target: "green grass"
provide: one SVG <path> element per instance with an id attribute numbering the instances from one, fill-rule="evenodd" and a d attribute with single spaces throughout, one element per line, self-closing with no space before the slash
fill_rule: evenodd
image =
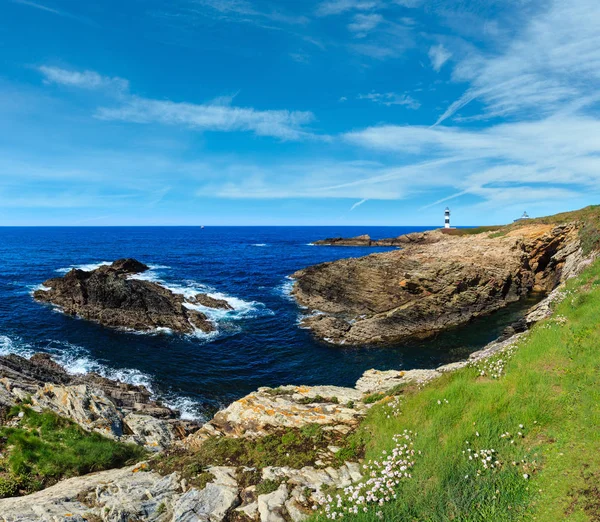
<path id="1" fill-rule="evenodd" d="M 328 446 L 333 445 L 341 448 L 336 454 L 332 454 L 327 465 L 340 466 L 347 460 L 356 460 L 363 456 L 364 442 L 360 435 L 344 436 L 334 432 L 325 432 L 319 424 L 310 424 L 300 429 L 282 430 L 264 437 L 255 439 L 220 437 L 209 438 L 196 450 L 174 449 L 156 457 L 150 461 L 151 468 L 164 475 L 178 470 L 191 484 L 195 477 L 205 472 L 208 466 L 219 465 L 261 469 L 268 466 L 287 466 L 297 469 L 314 464 L 321 452 L 327 453 Z M 248 478 L 239 474 L 240 482 L 247 483 Z"/>
<path id="2" fill-rule="evenodd" d="M 51 412 L 38 413 L 25 406 L 16 406 L 10 412 L 8 418 L 15 418 L 21 411 L 24 415 L 17 425 L 0 427 L 0 451 L 3 455 L 0 459 L 0 498 L 13 496 L 38 490 L 53 484 L 62 479 L 97 471 L 120 467 L 145 458 L 146 452 L 138 446 L 115 442 L 96 433 L 88 433 L 74 423 Z"/>
<path id="3" fill-rule="evenodd" d="M 497 226 L 485 226 L 464 228 L 440 229 L 441 232 L 448 235 L 457 236 L 462 236 L 475 235 L 487 232 L 493 232 L 503 228 L 500 224 Z"/>
<path id="4" fill-rule="evenodd" d="M 466 368 L 434 381 L 421 390 L 406 390 L 401 397 L 398 416 L 389 415 L 389 406 L 385 402 L 374 406 L 360 428 L 363 440 L 369 440 L 366 458 L 381 459 L 382 451 L 393 448 L 392 436 L 406 429 L 416 432 L 415 448 L 423 453 L 416 457 L 412 477 L 398 485 L 397 499 L 358 515 L 344 516 L 345 520 L 372 521 L 502 521 L 533 520 L 543 522 L 600 520 L 600 262 L 596 262 L 581 276 L 568 284 L 570 295 L 558 305 L 553 318 L 535 326 L 505 365 L 505 373 L 498 379 L 480 376 L 478 368 Z M 502 464 L 495 472 L 485 472 L 477 476 L 477 465 L 462 453 L 468 449 L 495 449 Z M 501 434 L 508 431 L 514 436 L 502 439 Z"/>

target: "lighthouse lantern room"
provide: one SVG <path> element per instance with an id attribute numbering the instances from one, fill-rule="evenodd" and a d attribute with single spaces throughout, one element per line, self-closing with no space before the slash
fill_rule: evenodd
<path id="1" fill-rule="evenodd" d="M 445 228 L 447 229 L 451 228 L 450 225 L 450 209 L 447 207 L 446 206 L 445 213 Z"/>

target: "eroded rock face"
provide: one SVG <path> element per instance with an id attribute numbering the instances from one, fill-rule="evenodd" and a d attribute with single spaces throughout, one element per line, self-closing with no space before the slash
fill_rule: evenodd
<path id="1" fill-rule="evenodd" d="M 163 328 L 182 333 L 192 333 L 196 328 L 208 333 L 215 330 L 214 326 L 202 312 L 190 309 L 184 296 L 173 292 L 157 283 L 130 277 L 149 269 L 146 265 L 133 259 L 121 259 L 108 266 L 102 266 L 92 271 L 73 269 L 63 277 L 50 279 L 42 284 L 46 289 L 34 291 L 34 298 L 39 301 L 51 303 L 61 308 L 66 314 L 73 315 L 96 322 L 108 327 L 132 329 L 138 331 L 149 331 Z M 196 302 L 203 298 L 203 306 L 223 308 L 223 304 L 212 298 L 196 296 Z"/>
<path id="2" fill-rule="evenodd" d="M 514 301 L 531 291 L 550 291 L 561 281 L 564 269 L 570 266 L 579 249 L 576 225 L 557 226 L 537 225 L 511 231 L 501 238 L 487 233 L 464 237 L 447 235 L 437 231 L 404 236 L 402 250 L 326 263 L 301 270 L 292 275 L 295 281 L 293 294 L 299 304 L 319 313 L 305 318 L 303 324 L 324 340 L 341 344 L 389 343 L 412 337 L 422 337 L 467 322 L 475 317 L 490 313 Z"/>
<path id="3" fill-rule="evenodd" d="M 267 435 L 278 429 L 299 428 L 314 423 L 329 427 L 342 433 L 346 433 L 356 426 L 362 416 L 366 413 L 367 407 L 362 401 L 363 394 L 355 389 L 332 386 L 316 386 L 312 387 L 294 386 L 283 386 L 279 388 L 261 388 L 237 401 L 215 415 L 213 419 L 186 439 L 186 444 L 191 447 L 197 446 L 210 436 L 248 437 L 253 438 Z"/>
<path id="4" fill-rule="evenodd" d="M 214 477 L 203 489 L 189 488 L 176 472 L 163 477 L 149 470 L 144 462 L 133 466 L 91 474 L 66 480 L 42 491 L 23 497 L 0 499 L 0 522 L 76 521 L 97 520 L 104 522 L 140 521 L 147 522 L 223 522 L 231 520 L 242 520 L 235 515 L 247 514 L 249 520 L 265 522 L 299 522 L 306 519 L 311 513 L 310 505 L 314 504 L 313 495 L 320 491 L 321 485 L 326 484 L 333 488 L 343 487 L 361 478 L 358 463 L 347 463 L 338 470 L 307 467 L 297 470 L 286 468 L 265 468 L 262 474 L 263 479 L 277 479 L 283 482 L 275 492 L 257 496 L 247 494 L 237 481 L 237 470 L 232 467 L 209 467 L 207 471 Z"/>
<path id="5" fill-rule="evenodd" d="M 0 406 L 9 407 L 25 399 L 29 400 L 33 408 L 39 410 L 47 409 L 72 420 L 88 431 L 95 431 L 113 439 L 142 445 L 151 450 L 163 450 L 199 427 L 196 423 L 178 419 L 178 412 L 165 407 L 152 400 L 149 391 L 142 386 L 134 386 L 104 378 L 96 374 L 70 375 L 46 354 L 36 354 L 30 360 L 14 355 L 0 357 Z"/>

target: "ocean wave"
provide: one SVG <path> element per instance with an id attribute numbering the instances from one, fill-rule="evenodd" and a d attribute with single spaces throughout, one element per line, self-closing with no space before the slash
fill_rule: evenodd
<path id="1" fill-rule="evenodd" d="M 257 244 L 252 244 L 252 246 L 257 247 L 264 247 L 268 246 L 267 244 L 263 243 L 255 243 Z"/>
<path id="2" fill-rule="evenodd" d="M 102 266 L 106 266 L 112 264 L 111 262 L 107 261 L 100 261 L 102 262 L 73 265 L 68 266 L 70 267 L 66 267 L 60 268 L 55 270 L 55 272 L 60 273 L 67 273 L 73 269 L 79 269 L 85 271 L 92 271 Z"/>
<path id="3" fill-rule="evenodd" d="M 91 357 L 88 349 L 78 345 L 64 341 L 46 340 L 43 350 L 37 350 L 30 344 L 17 337 L 10 337 L 6 335 L 0 335 L 0 355 L 4 356 L 14 354 L 22 357 L 29 358 L 37 352 L 47 353 L 71 375 L 82 375 L 94 372 L 106 378 L 137 386 L 143 386 L 152 394 L 153 398 L 159 400 L 168 407 L 179 411 L 182 419 L 200 421 L 205 420 L 201 403 L 189 397 L 171 392 L 160 394 L 155 390 L 152 377 L 148 374 L 134 368 L 115 368 Z"/>
<path id="4" fill-rule="evenodd" d="M 0 355 L 4 356 L 12 354 L 18 355 L 22 357 L 29 358 L 35 353 L 35 351 L 32 346 L 27 343 L 25 343 L 20 339 L 14 339 L 8 336 L 4 335 L 0 335 Z"/>
<path id="5" fill-rule="evenodd" d="M 161 402 L 166 406 L 172 409 L 180 411 L 180 418 L 184 420 L 203 422 L 207 421 L 203 406 L 197 401 L 189 397 L 175 394 L 166 393 L 161 399 Z"/>
<path id="6" fill-rule="evenodd" d="M 154 269 L 143 273 L 130 276 L 130 279 L 136 279 L 154 282 L 176 294 L 184 296 L 188 300 L 193 300 L 197 294 L 203 293 L 213 298 L 226 301 L 231 306 L 232 310 L 216 309 L 189 302 L 184 304 L 187 308 L 199 311 L 203 313 L 210 319 L 217 323 L 223 321 L 241 319 L 274 314 L 263 303 L 256 301 L 246 301 L 240 298 L 223 293 L 205 284 L 192 280 L 185 280 L 180 283 L 165 282 Z M 209 334 L 199 331 L 196 336 L 203 339 L 214 337 L 213 333 Z"/>
<path id="7" fill-rule="evenodd" d="M 294 283 L 294 279 L 289 276 L 286 276 L 286 280 L 275 288 L 275 293 L 280 296 L 289 301 L 296 302 L 292 294 Z"/>

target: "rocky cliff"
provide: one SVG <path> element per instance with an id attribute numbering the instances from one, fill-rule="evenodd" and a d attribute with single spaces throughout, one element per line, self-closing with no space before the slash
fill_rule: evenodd
<path id="1" fill-rule="evenodd" d="M 124 328 L 140 331 L 148 331 L 164 328 L 183 333 L 191 333 L 196 329 L 206 332 L 214 331 L 215 327 L 202 312 L 192 309 L 193 304 L 212 308 L 231 309 L 228 303 L 201 293 L 189 300 L 157 283 L 131 277 L 148 270 L 147 266 L 133 259 L 121 259 L 108 266 L 102 266 L 92 271 L 73 269 L 63 277 L 50 279 L 43 283 L 43 289 L 35 290 L 34 297 L 37 301 L 50 303 L 57 306 L 67 314 L 76 316 L 114 328 Z"/>
<path id="2" fill-rule="evenodd" d="M 449 235 L 436 231 L 408 235 L 398 240 L 403 245 L 401 250 L 326 263 L 301 270 L 292 275 L 295 280 L 293 294 L 299 304 L 314 312 L 301 322 L 319 337 L 332 343 L 347 344 L 389 343 L 412 337 L 424 337 L 448 328 L 466 323 L 475 317 L 490 313 L 515 301 L 532 291 L 547 292 L 553 289 L 575 266 L 582 258 L 576 224 L 558 225 L 533 224 L 503 232 L 490 232 L 461 236 Z"/>

